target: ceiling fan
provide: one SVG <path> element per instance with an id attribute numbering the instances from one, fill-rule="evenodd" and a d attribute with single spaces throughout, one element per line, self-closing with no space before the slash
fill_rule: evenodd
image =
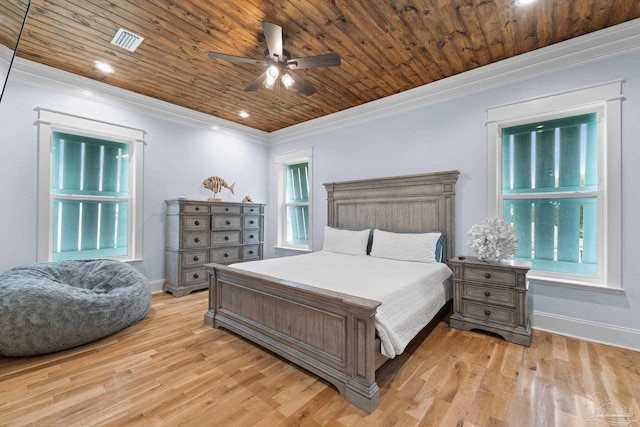
<path id="1" fill-rule="evenodd" d="M 309 96 L 316 92 L 316 88 L 308 81 L 296 74 L 291 70 L 336 66 L 341 66 L 341 57 L 336 53 L 332 53 L 310 57 L 290 58 L 288 53 L 283 48 L 283 36 L 282 27 L 264 20 L 262 24 L 267 46 L 262 59 L 258 60 L 215 52 L 209 52 L 208 56 L 213 59 L 217 59 L 256 64 L 268 69 L 243 89 L 247 91 L 256 91 L 262 84 L 269 89 L 273 88 L 279 77 L 285 88 L 296 88 L 305 95 Z"/>

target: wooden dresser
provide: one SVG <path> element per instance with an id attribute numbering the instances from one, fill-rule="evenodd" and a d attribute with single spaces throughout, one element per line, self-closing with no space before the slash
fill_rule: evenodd
<path id="1" fill-rule="evenodd" d="M 531 331 L 527 308 L 527 296 L 528 282 L 526 276 L 531 267 L 530 263 L 514 261 L 503 261 L 496 264 L 483 262 L 473 257 L 457 257 L 447 261 L 454 273 L 453 284 L 454 288 L 453 293 L 454 302 L 453 313 L 450 318 L 450 326 L 456 328 L 464 330 L 478 329 L 488 331 L 500 335 L 506 340 L 527 346 L 531 343 Z"/>
<path id="2" fill-rule="evenodd" d="M 204 267 L 206 263 L 230 264 L 245 261 L 263 259 L 263 228 L 264 205 L 257 204 L 197 201 L 193 200 L 167 200 L 166 216 L 165 282 L 162 289 L 176 297 L 187 295 L 192 291 L 208 288 L 208 275 Z"/>

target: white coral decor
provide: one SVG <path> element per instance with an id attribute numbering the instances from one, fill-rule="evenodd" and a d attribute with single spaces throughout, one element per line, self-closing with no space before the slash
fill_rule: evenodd
<path id="1" fill-rule="evenodd" d="M 515 235 L 515 229 L 509 223 L 499 218 L 495 217 L 493 218 L 487 218 L 480 223 L 473 226 L 467 234 L 468 238 L 467 246 L 477 255 L 480 260 L 492 262 L 496 262 L 502 259 L 507 259 L 517 253 L 518 249 L 517 245 L 518 239 Z"/>

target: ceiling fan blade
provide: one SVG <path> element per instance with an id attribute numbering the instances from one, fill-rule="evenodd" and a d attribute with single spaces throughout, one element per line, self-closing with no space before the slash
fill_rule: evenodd
<path id="1" fill-rule="evenodd" d="M 294 74 L 292 71 L 287 72 L 291 75 L 294 81 L 293 87 L 297 89 L 305 95 L 309 96 L 313 94 L 317 91 L 315 87 L 308 81 L 304 79 L 297 74 Z"/>
<path id="2" fill-rule="evenodd" d="M 265 21 L 263 21 L 262 24 L 267 46 L 270 55 L 273 59 L 277 61 L 281 61 L 283 57 L 283 33 L 282 29 L 279 25 L 275 24 Z"/>
<path id="3" fill-rule="evenodd" d="M 249 84 L 249 85 L 242 90 L 246 91 L 255 91 L 262 85 L 266 78 L 266 71 L 263 73 Z"/>
<path id="4" fill-rule="evenodd" d="M 287 66 L 292 69 L 302 69 L 309 68 L 322 67 L 341 66 L 341 59 L 338 53 L 330 53 L 328 54 L 309 57 L 297 58 L 289 59 L 287 62 Z"/>
<path id="5" fill-rule="evenodd" d="M 214 52 L 208 52 L 208 56 L 213 59 L 219 59 L 233 61 L 237 62 L 250 63 L 266 66 L 267 64 L 262 60 L 257 60 L 249 58 L 243 57 Z"/>

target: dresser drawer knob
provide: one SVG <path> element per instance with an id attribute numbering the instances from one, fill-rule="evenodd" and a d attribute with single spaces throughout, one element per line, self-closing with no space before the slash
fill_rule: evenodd
<path id="1" fill-rule="evenodd" d="M 252 233 L 249 237 L 250 239 L 254 239 L 255 237 Z"/>
<path id="2" fill-rule="evenodd" d="M 250 249 L 249 254 L 254 254 L 254 252 L 255 251 L 251 250 Z"/>
<path id="3" fill-rule="evenodd" d="M 226 225 L 230 225 L 231 223 L 228 219 L 226 222 Z"/>
<path id="4" fill-rule="evenodd" d="M 485 310 L 484 313 L 486 316 L 490 316 L 491 313 L 490 310 Z"/>
<path id="5" fill-rule="evenodd" d="M 229 209 L 230 208 L 225 208 L 225 212 L 226 210 L 228 213 Z"/>
<path id="6" fill-rule="evenodd" d="M 226 241 L 228 241 L 230 239 L 229 236 L 225 236 L 224 239 Z"/>
<path id="7" fill-rule="evenodd" d="M 193 261 L 197 262 L 198 260 L 199 262 L 199 257 L 198 256 L 194 256 L 193 259 Z"/>
<path id="8" fill-rule="evenodd" d="M 197 236 L 194 240 L 196 243 L 200 242 L 200 240 Z"/>
<path id="9" fill-rule="evenodd" d="M 254 224 L 254 221 L 252 220 L 249 221 L 250 224 Z"/>
<path id="10" fill-rule="evenodd" d="M 485 291 L 484 293 L 485 297 L 489 297 L 491 294 L 491 292 L 489 291 Z"/>
<path id="11" fill-rule="evenodd" d="M 197 220 L 193 223 L 197 226 L 200 225 L 200 221 Z"/>
<path id="12" fill-rule="evenodd" d="M 200 210 L 200 207 L 195 207 L 195 210 L 198 211 Z"/>
<path id="13" fill-rule="evenodd" d="M 224 253 L 224 256 L 225 258 L 230 256 L 229 255 L 228 253 Z"/>
<path id="14" fill-rule="evenodd" d="M 254 209 L 252 208 L 251 207 L 250 212 L 254 212 Z"/>
<path id="15" fill-rule="evenodd" d="M 194 272 L 193 277 L 195 279 L 199 278 L 199 276 L 196 272 L 195 274 Z"/>
<path id="16" fill-rule="evenodd" d="M 491 274 L 487 272 L 487 273 L 484 274 L 484 277 L 488 279 L 489 278 L 491 277 Z"/>

